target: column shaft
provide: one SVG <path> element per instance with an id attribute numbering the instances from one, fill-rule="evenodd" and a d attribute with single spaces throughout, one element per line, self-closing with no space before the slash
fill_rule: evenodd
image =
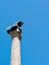
<path id="1" fill-rule="evenodd" d="M 20 41 L 18 37 L 14 37 L 16 38 L 13 38 L 12 42 L 11 53 L 11 58 L 10 65 L 21 65 L 20 60 Z"/>

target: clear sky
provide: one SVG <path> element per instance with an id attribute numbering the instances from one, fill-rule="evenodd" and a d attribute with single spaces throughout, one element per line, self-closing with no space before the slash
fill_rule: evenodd
<path id="1" fill-rule="evenodd" d="M 24 24 L 22 27 L 23 32 L 22 34 L 23 38 L 20 45 L 21 45 L 21 61 L 22 65 L 49 65 L 49 0 L 0 0 L 0 65 L 10 65 L 10 57 L 11 45 L 12 41 L 10 37 L 6 32 L 6 28 L 14 23 L 19 20 L 21 20 L 25 23 Z"/>

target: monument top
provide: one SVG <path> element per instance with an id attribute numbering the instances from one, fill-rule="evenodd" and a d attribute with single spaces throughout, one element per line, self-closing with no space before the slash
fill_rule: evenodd
<path id="1" fill-rule="evenodd" d="M 10 25 L 7 29 L 7 33 L 11 35 L 12 39 L 15 37 L 18 37 L 21 41 L 22 35 L 22 31 L 20 27 L 24 24 L 23 23 L 22 21 L 19 21 L 17 22 L 11 26 Z"/>

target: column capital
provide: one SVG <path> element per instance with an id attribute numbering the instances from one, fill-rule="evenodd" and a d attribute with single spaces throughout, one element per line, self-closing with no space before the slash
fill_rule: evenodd
<path id="1" fill-rule="evenodd" d="M 10 34 L 10 35 L 13 40 L 14 37 L 18 37 L 20 41 L 22 38 L 22 31 L 20 27 L 24 24 L 23 23 L 22 21 L 19 21 L 17 22 L 11 26 L 7 28 L 7 33 Z"/>

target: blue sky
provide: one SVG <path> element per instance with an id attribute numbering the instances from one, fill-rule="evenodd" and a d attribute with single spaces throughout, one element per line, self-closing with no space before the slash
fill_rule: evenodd
<path id="1" fill-rule="evenodd" d="M 10 65 L 10 59 L 11 45 L 12 41 L 10 37 L 6 32 L 6 28 L 14 23 L 19 20 L 21 20 L 25 23 L 24 24 L 22 27 L 23 32 L 22 34 L 23 38 L 20 45 L 21 47 L 21 61 L 22 65 L 49 65 L 49 17 L 48 19 L 49 15 L 49 1 L 47 0 L 0 0 L 0 65 Z"/>

